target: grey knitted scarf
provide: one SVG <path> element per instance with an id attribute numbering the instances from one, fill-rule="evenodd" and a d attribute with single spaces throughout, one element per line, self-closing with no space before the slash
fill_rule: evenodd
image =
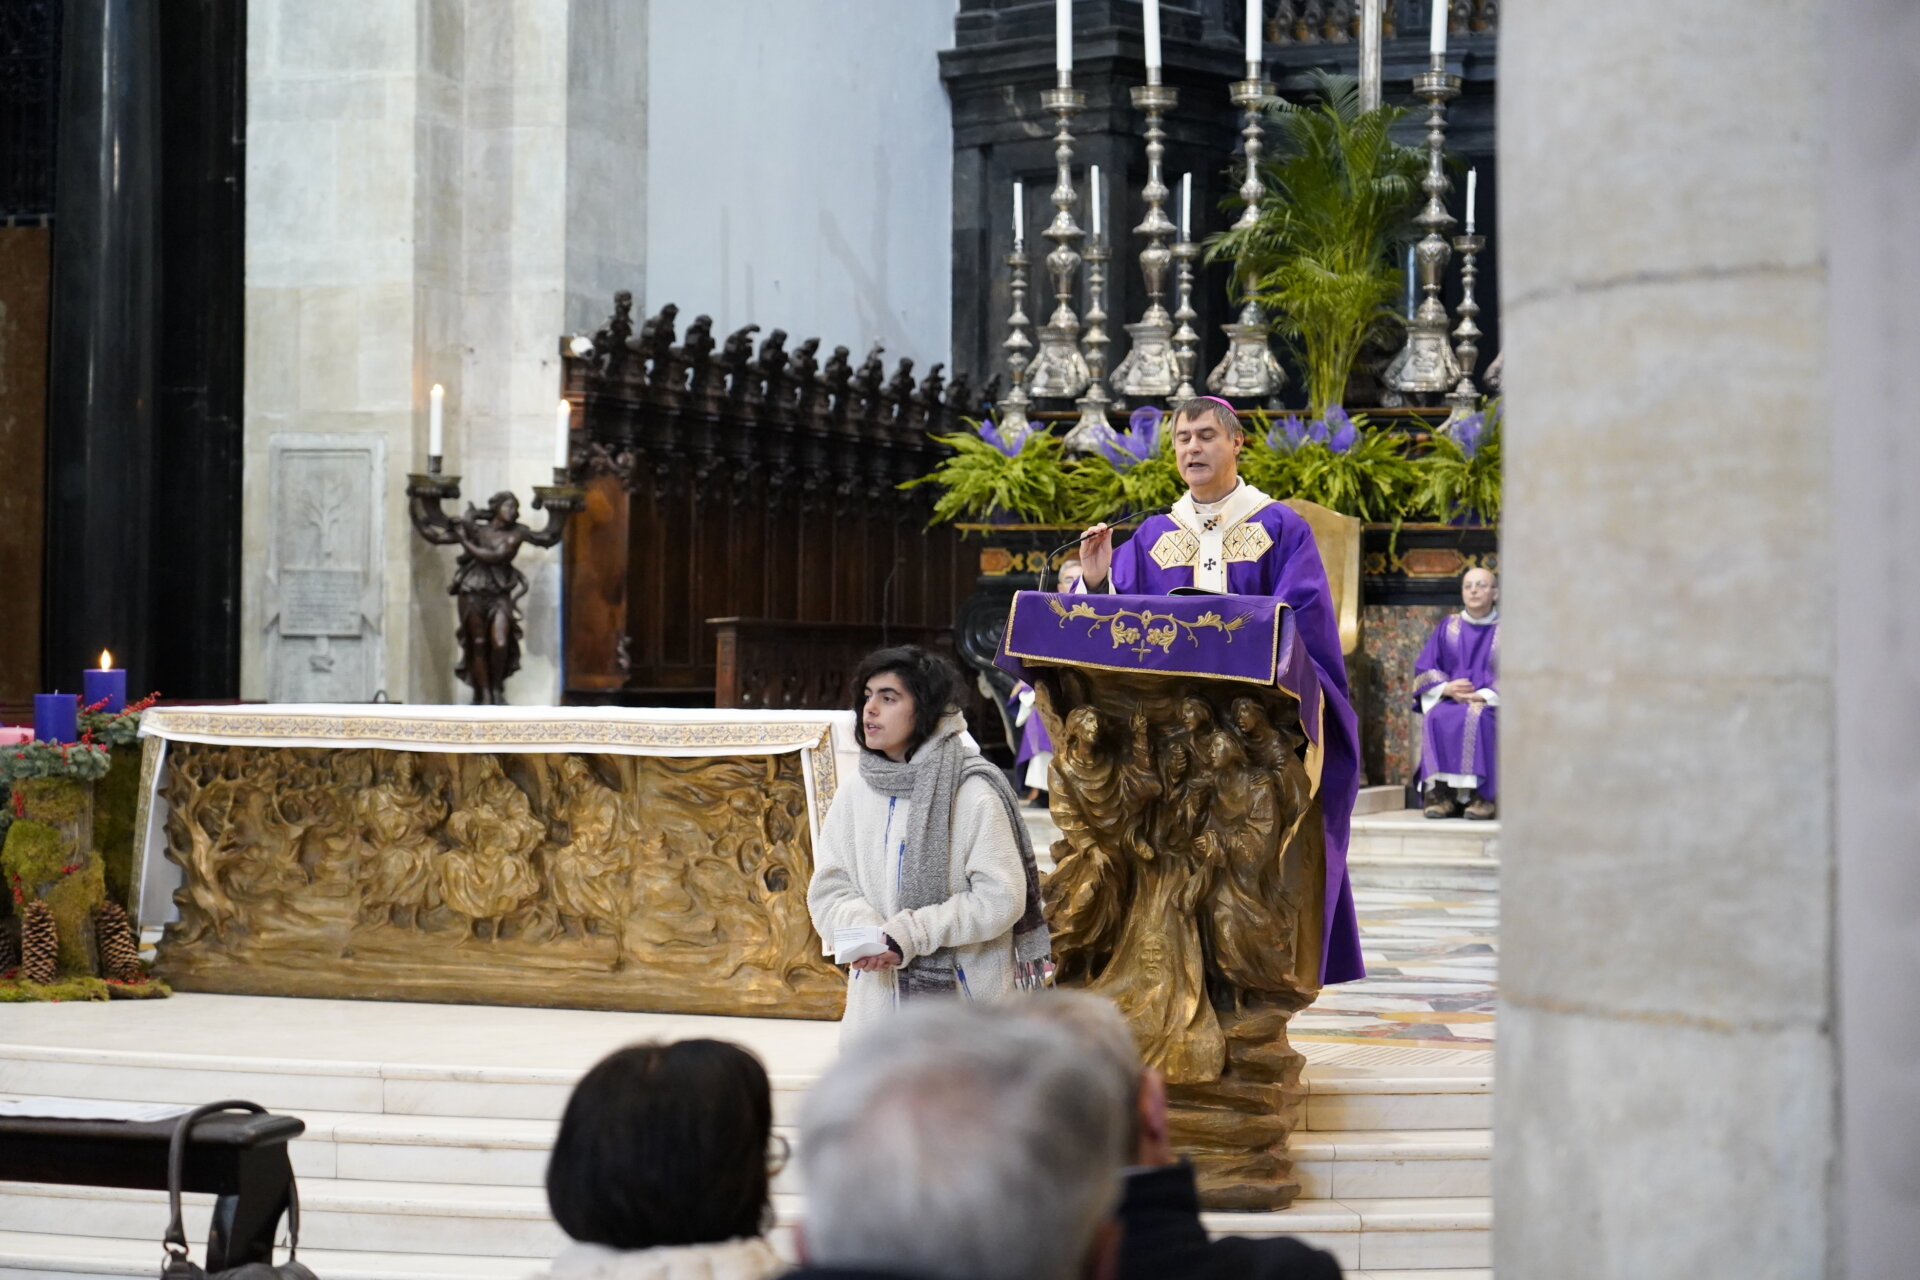
<path id="1" fill-rule="evenodd" d="M 1025 873 L 1026 905 L 1012 932 L 1016 985 L 1022 989 L 1037 989 L 1051 982 L 1051 943 L 1040 892 L 1035 854 L 1014 793 L 1000 769 L 962 745 L 959 734 L 965 723 L 956 714 L 943 719 L 934 736 L 907 762 L 896 762 L 876 752 L 863 751 L 860 762 L 861 776 L 880 794 L 909 798 L 910 810 L 897 906 L 910 910 L 935 905 L 951 897 L 950 882 L 953 799 L 964 780 L 976 776 L 989 779 L 1015 835 Z M 953 993 L 957 985 L 954 949 L 943 948 L 910 961 L 897 975 L 900 997 Z"/>

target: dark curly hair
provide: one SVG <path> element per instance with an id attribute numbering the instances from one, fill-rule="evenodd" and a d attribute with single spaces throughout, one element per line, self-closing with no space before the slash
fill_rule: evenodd
<path id="1" fill-rule="evenodd" d="M 907 645 L 881 649 L 869 654 L 857 668 L 851 683 L 850 702 L 855 715 L 855 735 L 863 749 L 867 749 L 861 713 L 865 703 L 864 692 L 870 680 L 881 674 L 894 673 L 899 675 L 914 703 L 914 729 L 909 754 L 932 736 L 941 718 L 950 711 L 959 709 L 961 691 L 960 677 L 951 664 L 939 655 L 917 646 Z"/>
<path id="2" fill-rule="evenodd" d="M 721 1040 L 693 1039 L 670 1044 L 640 1044 L 618 1050 L 598 1063 L 580 1081 L 569 1099 L 548 1166 L 546 1185 L 552 1215 L 571 1239 L 623 1250 L 716 1242 L 761 1234 L 769 1218 L 769 1148 L 772 1120 L 769 1080 L 760 1061 L 749 1051 Z"/>

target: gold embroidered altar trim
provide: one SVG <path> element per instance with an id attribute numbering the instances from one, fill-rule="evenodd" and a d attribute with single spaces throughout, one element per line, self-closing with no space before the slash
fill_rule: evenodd
<path id="1" fill-rule="evenodd" d="M 1055 597 L 1048 600 L 1049 607 L 1058 617 L 1062 629 L 1071 621 L 1090 620 L 1089 636 L 1106 622 L 1114 650 L 1136 654 L 1134 664 L 1092 662 L 1077 658 L 1065 659 L 1053 654 L 1031 653 L 1012 647 L 1014 601 L 1009 604 L 1005 649 L 1008 654 L 1024 660 L 1092 669 L 1174 676 L 1197 676 L 1273 687 L 1277 674 L 1279 624 L 1272 628 L 1265 676 L 1229 676 L 1212 671 L 1145 665 L 1145 659 L 1154 647 L 1169 655 L 1176 640 L 1184 637 L 1197 646 L 1196 630 L 1218 630 L 1232 643 L 1233 633 L 1246 625 L 1251 613 L 1242 613 L 1229 620 L 1211 610 L 1190 622 L 1170 614 L 1118 609 L 1103 614 L 1085 601 L 1064 607 Z"/>

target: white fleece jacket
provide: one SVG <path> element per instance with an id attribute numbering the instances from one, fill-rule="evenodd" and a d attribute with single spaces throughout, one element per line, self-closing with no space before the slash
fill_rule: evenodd
<path id="1" fill-rule="evenodd" d="M 843 779 L 822 828 L 808 900 L 813 923 L 829 955 L 835 929 L 878 925 L 899 943 L 907 961 L 944 947 L 954 947 L 964 995 L 977 999 L 997 998 L 1014 990 L 1012 930 L 1025 908 L 1025 874 L 1004 804 L 988 781 L 974 777 L 961 784 L 953 808 L 948 900 L 929 907 L 905 911 L 898 906 L 902 854 L 910 807 L 909 799 L 880 795 L 856 772 Z M 892 1011 L 896 1003 L 895 972 L 850 970 L 844 1025 L 849 1028 Z"/>
<path id="2" fill-rule="evenodd" d="M 575 1241 L 557 1255 L 545 1273 L 538 1273 L 534 1280 L 769 1280 L 789 1269 L 763 1238 L 754 1237 L 717 1243 L 625 1251 Z"/>

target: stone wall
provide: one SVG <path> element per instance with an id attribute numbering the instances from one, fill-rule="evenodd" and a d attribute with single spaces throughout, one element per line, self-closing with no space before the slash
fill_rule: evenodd
<path id="1" fill-rule="evenodd" d="M 646 4 L 641 0 L 518 0 L 485 6 L 426 0 L 335 7 L 269 0 L 250 7 L 248 60 L 247 475 L 246 546 L 277 546 L 275 527 L 298 516 L 273 504 L 278 436 L 377 436 L 384 449 L 384 472 L 342 499 L 374 521 L 380 563 L 368 566 L 364 607 L 350 634 L 296 638 L 281 625 L 286 611 L 307 604 L 263 556 L 250 559 L 244 586 L 242 696 L 260 698 L 297 687 L 312 698 L 455 701 L 451 552 L 421 544 L 407 521 L 403 474 L 423 467 L 429 386 L 446 385 L 446 470 L 460 475 L 467 502 L 510 487 L 529 505 L 531 486 L 550 479 L 554 406 L 559 397 L 558 334 L 585 324 L 614 288 L 642 285 L 644 257 Z M 558 556 L 527 550 L 520 562 L 530 581 L 524 668 L 507 690 L 515 702 L 554 702 L 558 687 Z M 341 661 L 358 649 L 378 655 Z"/>

